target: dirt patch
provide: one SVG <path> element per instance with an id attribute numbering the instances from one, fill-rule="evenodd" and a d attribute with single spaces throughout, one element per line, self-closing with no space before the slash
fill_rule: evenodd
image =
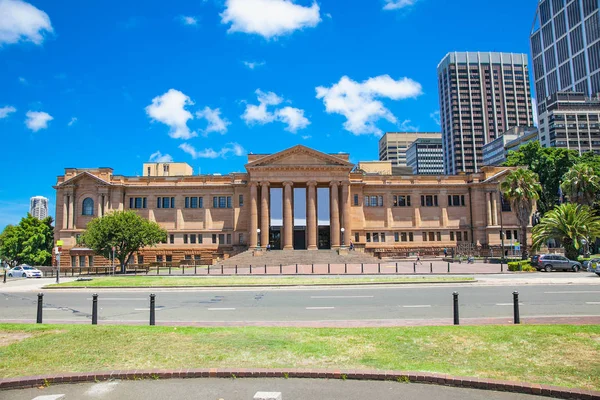
<path id="1" fill-rule="evenodd" d="M 29 338 L 33 336 L 32 334 L 20 333 L 14 333 L 0 332 L 0 347 L 4 347 L 14 343 L 16 343 Z"/>

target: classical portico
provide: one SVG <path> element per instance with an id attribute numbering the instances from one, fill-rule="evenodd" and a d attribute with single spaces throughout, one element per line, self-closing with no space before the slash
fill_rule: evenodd
<path id="1" fill-rule="evenodd" d="M 337 248 L 341 246 L 341 229 L 344 229 L 344 244 L 347 244 L 351 234 L 350 207 L 350 182 L 349 178 L 353 165 L 348 160 L 348 154 L 330 155 L 299 145 L 284 151 L 269 155 L 249 155 L 249 162 L 246 166 L 249 175 L 250 195 L 250 221 L 249 244 L 251 248 L 259 246 L 265 248 L 269 242 L 274 249 L 292 250 L 297 248 L 312 250 L 320 248 Z M 274 216 L 279 210 L 273 207 L 282 205 L 281 221 Z M 326 218 L 322 213 L 328 210 Z"/>

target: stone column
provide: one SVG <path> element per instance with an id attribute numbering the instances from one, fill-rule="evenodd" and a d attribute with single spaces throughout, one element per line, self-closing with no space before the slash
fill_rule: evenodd
<path id="1" fill-rule="evenodd" d="M 334 181 L 335 182 L 331 182 L 330 187 L 331 205 L 330 210 L 331 247 L 336 248 L 340 247 L 340 222 L 339 203 L 339 199 L 338 182 Z"/>
<path id="2" fill-rule="evenodd" d="M 487 226 L 492 226 L 493 224 L 492 216 L 491 203 L 490 194 L 492 193 L 486 192 L 485 194 L 485 198 L 487 206 Z"/>
<path id="3" fill-rule="evenodd" d="M 308 237 L 307 244 L 307 250 L 317 250 L 317 239 L 318 225 L 316 207 L 316 189 L 317 181 L 311 181 L 307 183 L 308 187 L 307 217 L 307 233 Z"/>
<path id="4" fill-rule="evenodd" d="M 260 230 L 261 228 L 260 239 L 261 247 L 266 248 L 269 241 L 269 230 L 270 226 L 269 215 L 269 182 L 261 182 L 261 217 Z"/>
<path id="5" fill-rule="evenodd" d="M 344 234 L 344 239 L 342 245 L 348 246 L 352 239 L 351 224 L 351 203 L 350 182 L 342 182 L 341 200 L 342 214 L 342 225 L 345 231 Z"/>
<path id="6" fill-rule="evenodd" d="M 69 204 L 68 209 L 69 209 L 68 213 L 69 213 L 68 219 L 69 223 L 68 228 L 70 229 L 74 229 L 75 224 L 74 223 L 74 194 L 70 194 L 69 197 Z"/>
<path id="7" fill-rule="evenodd" d="M 283 250 L 293 250 L 293 223 L 292 200 L 292 190 L 293 182 L 284 182 L 284 203 L 283 226 L 284 230 L 283 243 L 284 243 Z"/>
<path id="8" fill-rule="evenodd" d="M 65 193 L 63 196 L 63 229 L 68 229 L 68 215 L 69 211 L 68 204 L 68 197 Z"/>
<path id="9" fill-rule="evenodd" d="M 494 192 L 490 193 L 490 194 L 493 200 L 492 201 L 492 215 L 493 225 L 496 226 L 498 225 L 497 221 L 498 221 L 497 199 L 497 196 L 494 195 Z"/>
<path id="10" fill-rule="evenodd" d="M 102 217 L 103 215 L 102 211 L 103 201 L 103 195 L 101 194 L 98 195 L 97 208 L 97 215 L 98 217 Z"/>
<path id="11" fill-rule="evenodd" d="M 257 197 L 257 184 L 253 182 L 250 185 L 250 222 L 248 243 L 250 248 L 255 248 L 257 245 L 257 236 L 258 220 Z"/>
<path id="12" fill-rule="evenodd" d="M 104 214 L 106 214 L 109 210 L 109 204 L 110 194 L 108 193 L 107 192 L 104 196 Z"/>

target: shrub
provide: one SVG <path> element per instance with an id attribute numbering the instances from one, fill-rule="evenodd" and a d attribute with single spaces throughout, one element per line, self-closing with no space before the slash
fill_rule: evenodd
<path id="1" fill-rule="evenodd" d="M 529 260 L 524 260 L 520 261 L 510 262 L 508 264 L 508 271 L 512 271 L 534 272 L 537 271 L 535 267 L 532 266 Z"/>

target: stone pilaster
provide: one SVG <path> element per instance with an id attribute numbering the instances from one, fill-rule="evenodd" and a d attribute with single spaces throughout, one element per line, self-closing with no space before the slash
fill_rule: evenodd
<path id="1" fill-rule="evenodd" d="M 307 233 L 308 237 L 307 244 L 307 250 L 317 250 L 317 238 L 318 226 L 316 204 L 316 188 L 317 182 L 311 180 L 308 184 L 307 220 Z"/>
<path id="2" fill-rule="evenodd" d="M 261 247 L 265 248 L 269 242 L 269 230 L 270 226 L 269 217 L 269 182 L 261 182 L 261 212 L 260 219 L 261 217 L 260 227 L 261 231 L 260 236 L 261 237 L 260 241 Z"/>
<path id="3" fill-rule="evenodd" d="M 330 187 L 331 204 L 330 211 L 331 247 L 334 248 L 340 247 L 340 224 L 339 201 L 339 196 L 338 183 L 338 181 L 331 182 Z"/>
<path id="4" fill-rule="evenodd" d="M 248 243 L 249 243 L 249 247 L 253 248 L 257 246 L 257 239 L 258 219 L 257 196 L 257 184 L 253 182 L 250 185 L 250 225 Z"/>
<path id="5" fill-rule="evenodd" d="M 345 231 L 343 240 L 342 245 L 348 245 L 352 237 L 351 224 L 351 203 L 350 182 L 342 182 L 341 198 L 342 216 L 342 225 Z"/>
<path id="6" fill-rule="evenodd" d="M 293 195 L 292 190 L 293 182 L 284 182 L 284 193 L 283 222 L 284 234 L 283 238 L 284 242 L 283 250 L 293 250 L 293 220 L 292 199 Z"/>

